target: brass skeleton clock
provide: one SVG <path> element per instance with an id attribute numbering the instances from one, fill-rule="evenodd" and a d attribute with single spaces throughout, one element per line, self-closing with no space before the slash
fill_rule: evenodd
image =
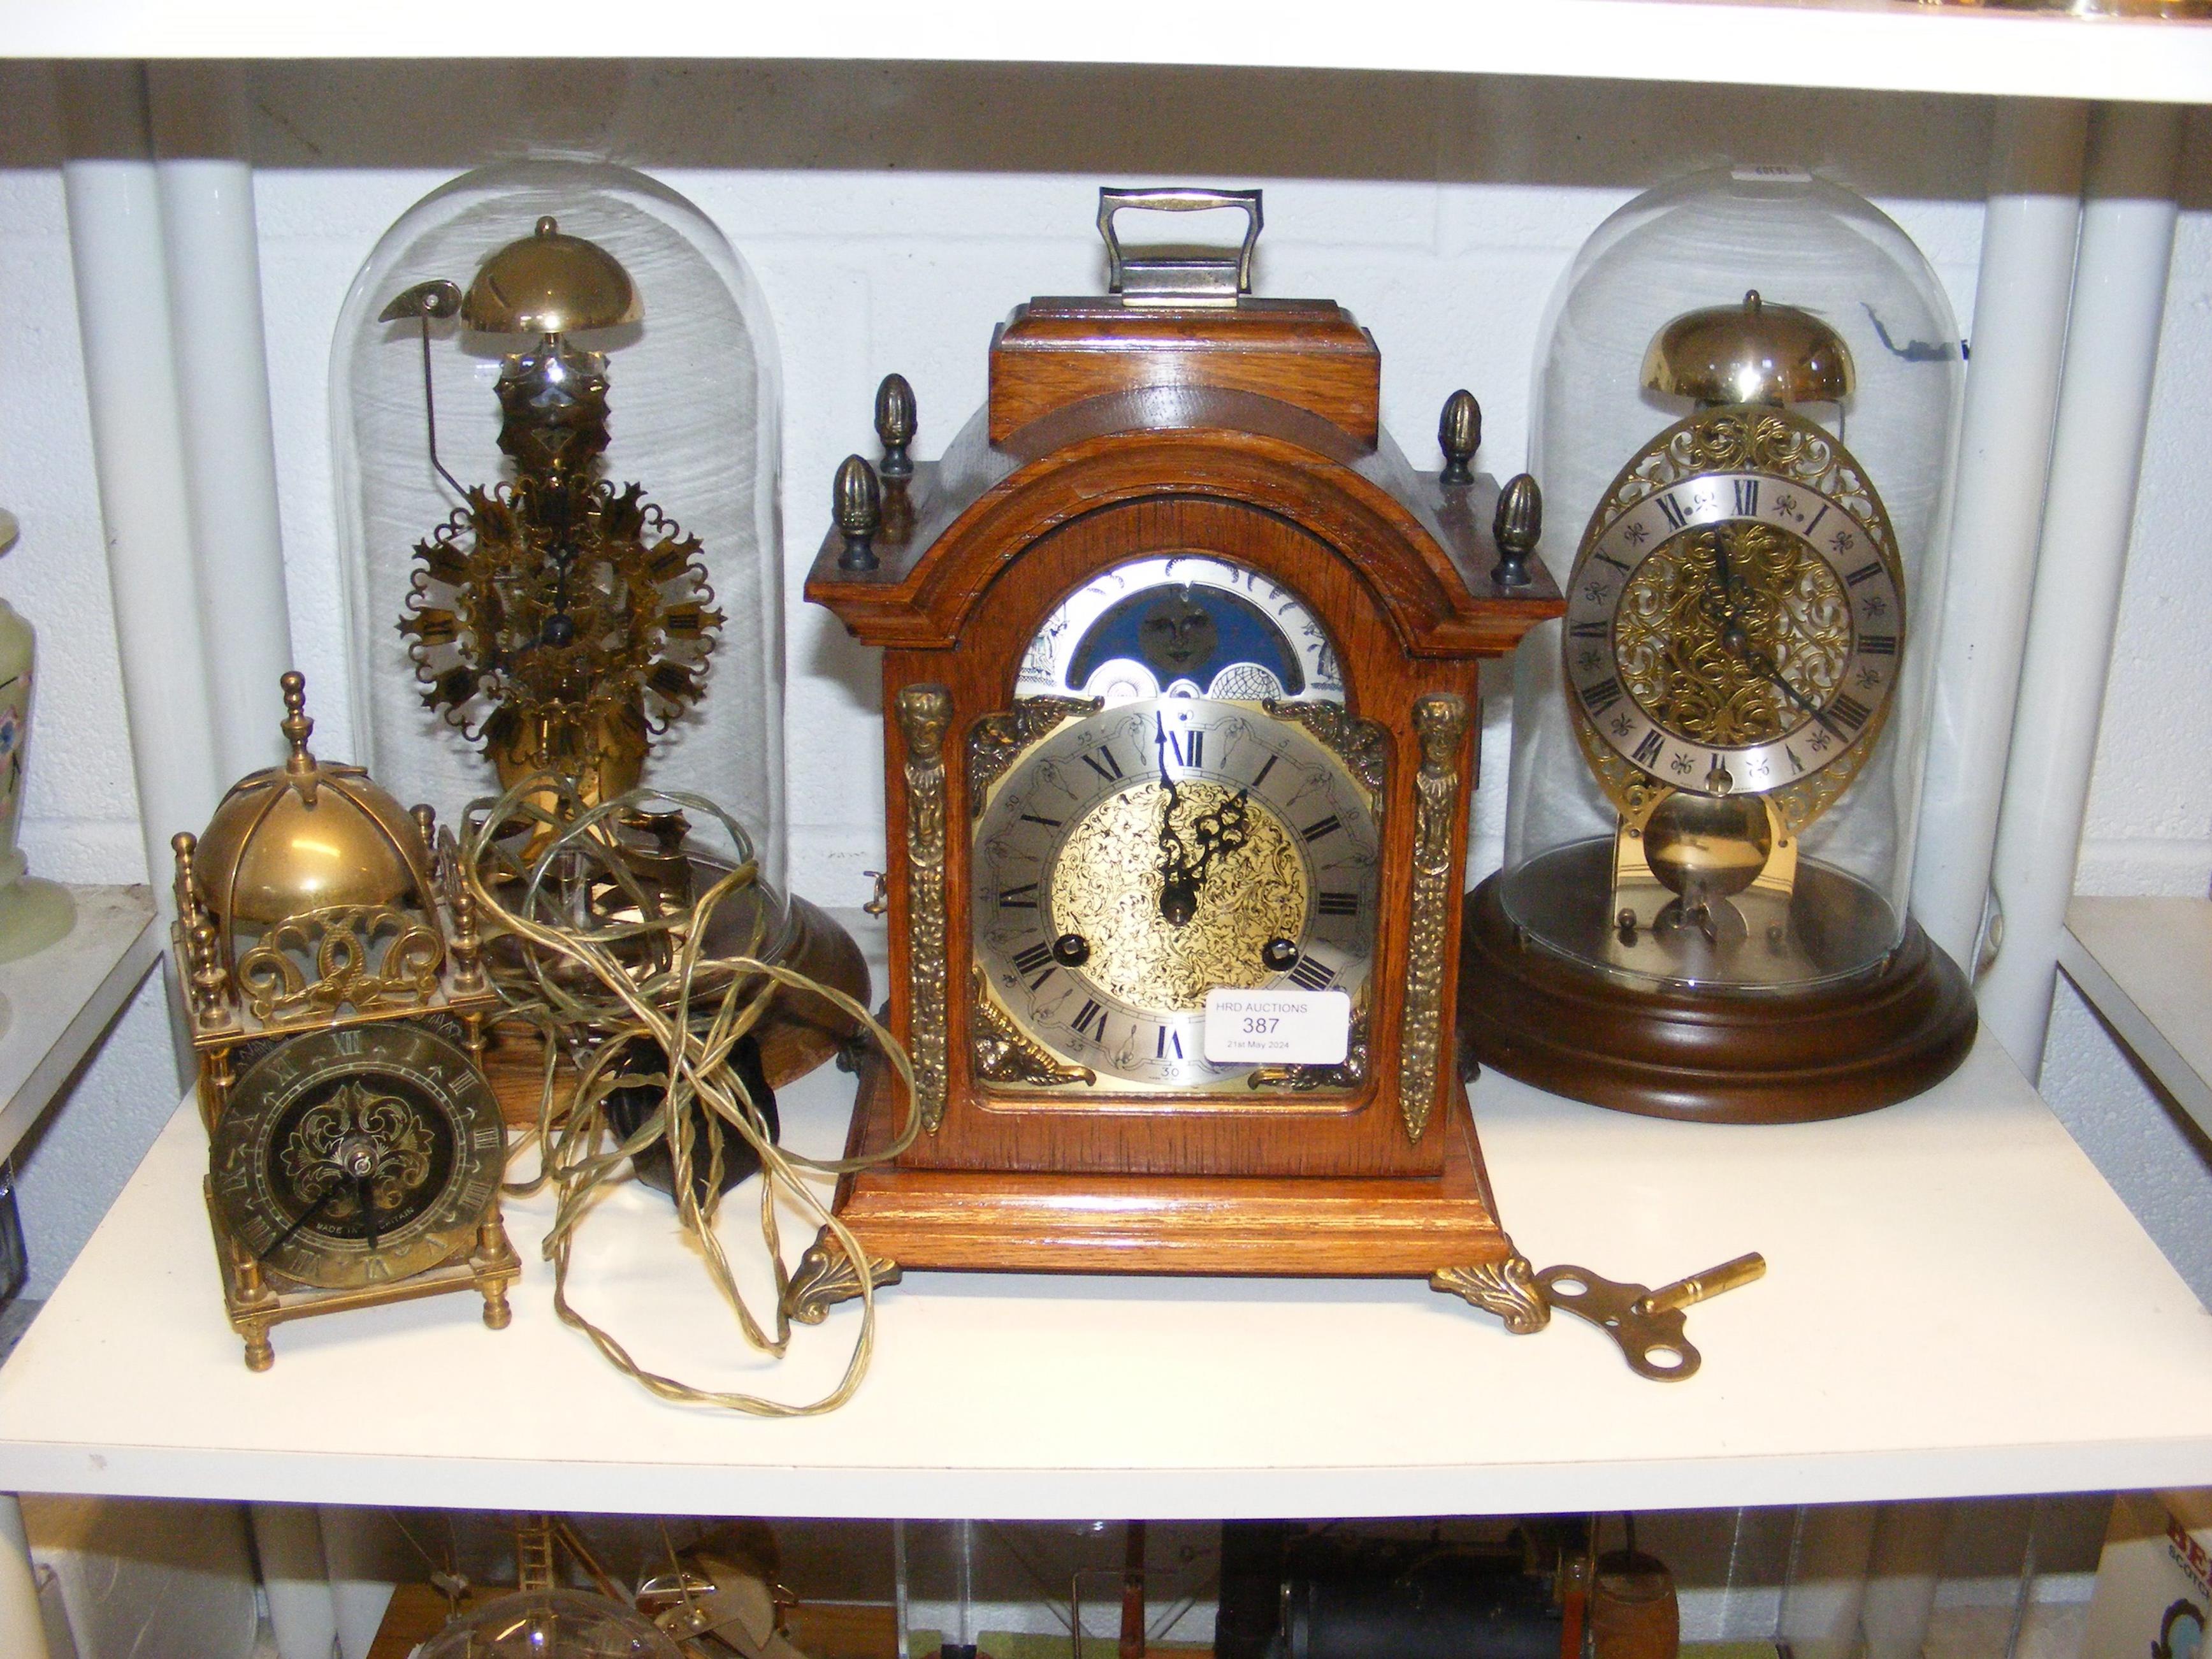
<path id="1" fill-rule="evenodd" d="M 1559 600 L 1522 562 L 1534 538 L 1534 484 L 1498 488 L 1471 472 L 1480 412 L 1463 392 L 1446 409 L 1443 473 L 1416 475 L 1379 427 L 1376 345 L 1334 302 L 1253 299 L 1248 287 L 1257 192 L 1103 192 L 1100 213 L 1116 291 L 1107 299 L 1038 299 L 1018 309 L 993 344 L 989 400 L 937 465 L 912 461 L 913 393 L 894 375 L 878 397 L 883 461 L 847 460 L 836 480 L 836 519 L 806 589 L 884 655 L 894 1027 L 914 1056 L 923 1131 L 891 1168 L 848 1177 L 838 1200 L 880 1284 L 906 1267 L 1425 1275 L 1528 1329 L 1543 1316 L 1492 1205 L 1452 1055 L 1453 962 L 1481 659 L 1504 653 Z M 1126 207 L 1243 209 L 1250 229 L 1235 254 L 1124 255 L 1113 216 Z M 808 1319 L 859 1289 L 860 1270 L 824 1238 L 793 1280 L 791 1311 Z M 902 1106 L 878 1075 L 865 1080 L 854 1149 L 885 1146 Z"/>

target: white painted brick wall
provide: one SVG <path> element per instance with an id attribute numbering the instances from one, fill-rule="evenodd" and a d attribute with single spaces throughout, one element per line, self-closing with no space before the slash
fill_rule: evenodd
<path id="1" fill-rule="evenodd" d="M 651 171 L 707 210 L 751 264 L 775 315 L 782 356 L 792 884 L 820 902 L 857 903 L 881 852 L 876 665 L 798 592 L 822 529 L 835 462 L 871 445 L 872 387 L 893 368 L 913 381 L 921 405 L 921 454 L 935 455 L 981 398 L 990 328 L 1022 297 L 1098 288 L 1103 264 L 1091 224 L 1100 182 L 1261 184 L 1268 193 L 1258 279 L 1264 292 L 1337 297 L 1374 331 L 1384 355 L 1385 417 L 1411 454 L 1429 464 L 1437 404 L 1464 383 L 1486 405 L 1485 466 L 1504 476 L 1521 465 L 1540 313 L 1576 246 L 1613 206 L 1662 176 L 1728 157 L 1814 166 L 1871 193 L 1922 242 L 1964 316 L 1971 316 L 1990 107 L 1979 100 L 1314 72 L 786 63 L 774 65 L 264 65 L 252 72 L 257 192 L 288 573 L 299 665 L 311 676 L 328 753 L 350 745 L 324 374 L 340 300 L 378 234 L 419 196 L 466 167 L 536 145 L 601 151 Z M 25 841 L 40 872 L 86 879 L 142 874 L 77 348 L 51 91 L 42 70 L 0 69 L 10 116 L 0 143 L 0 497 L 25 517 L 25 545 L 0 565 L 0 588 L 43 629 L 40 729 Z M 2212 162 L 2200 127 L 2190 152 L 2188 201 L 2114 690 L 2091 812 L 2083 882 L 2202 892 L 2212 860 L 2212 670 L 2190 642 L 2212 608 L 2193 532 L 2212 336 Z M 24 1176 L 40 1285 L 49 1285 L 162 1117 L 167 1075 L 154 1000 L 144 997 L 79 1085 Z M 1504 803 L 1494 786 L 1478 809 L 1477 867 L 1495 861 Z M 1504 698 L 1488 711 L 1485 775 L 1503 781 Z"/>

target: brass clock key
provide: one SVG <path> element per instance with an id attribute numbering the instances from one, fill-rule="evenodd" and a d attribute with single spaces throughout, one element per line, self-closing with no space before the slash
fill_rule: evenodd
<path id="1" fill-rule="evenodd" d="M 1699 1351 L 1685 1339 L 1685 1310 L 1692 1304 L 1764 1277 L 1766 1264 L 1762 1255 L 1753 1251 L 1654 1290 L 1642 1285 L 1610 1281 L 1580 1267 L 1564 1264 L 1544 1269 L 1536 1276 L 1540 1290 L 1552 1308 L 1573 1313 L 1605 1330 L 1618 1343 L 1631 1369 L 1651 1380 L 1680 1381 L 1694 1375 L 1702 1362 Z"/>

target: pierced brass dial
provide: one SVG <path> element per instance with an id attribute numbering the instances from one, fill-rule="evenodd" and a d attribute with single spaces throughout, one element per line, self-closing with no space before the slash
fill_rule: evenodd
<path id="1" fill-rule="evenodd" d="M 1703 410 L 1661 434 L 1620 473 L 1586 532 L 1570 579 L 1563 646 L 1571 724 L 1593 771 L 1630 825 L 1640 826 L 1671 793 L 1765 796 L 1792 837 L 1828 808 L 1862 769 L 1882 727 L 1896 689 L 1906 629 L 1904 574 L 1885 509 L 1856 461 L 1823 428 L 1784 410 L 1732 404 Z"/>

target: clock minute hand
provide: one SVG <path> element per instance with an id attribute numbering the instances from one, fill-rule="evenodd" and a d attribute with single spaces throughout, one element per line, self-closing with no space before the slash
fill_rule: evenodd
<path id="1" fill-rule="evenodd" d="M 339 1182 L 334 1180 L 325 1187 L 320 1195 L 264 1249 L 257 1253 L 256 1262 L 264 1262 L 326 1208 L 339 1189 Z"/>
<path id="2" fill-rule="evenodd" d="M 1741 627 L 1732 622 L 1723 630 L 1722 645 L 1776 687 L 1838 741 L 1849 744 L 1849 736 L 1832 723 L 1820 706 L 1814 703 L 1786 679 L 1772 659 L 1750 645 Z"/>

